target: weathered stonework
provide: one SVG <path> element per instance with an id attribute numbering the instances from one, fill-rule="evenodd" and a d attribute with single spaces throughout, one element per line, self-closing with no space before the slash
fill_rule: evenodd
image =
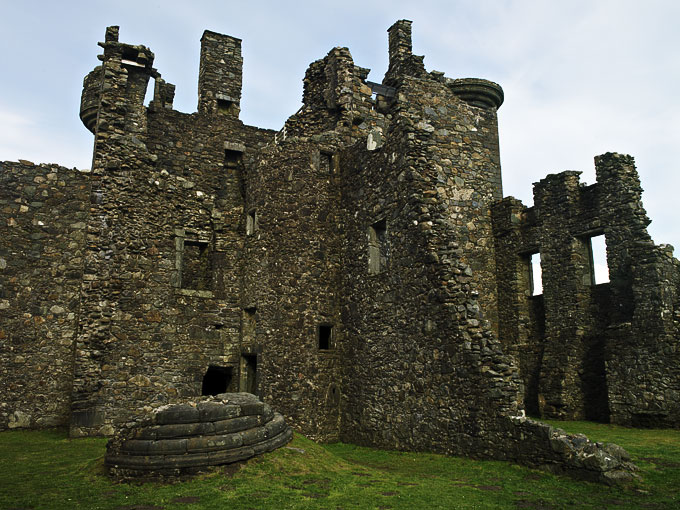
<path id="1" fill-rule="evenodd" d="M 595 159 L 597 183 L 586 187 L 579 183 L 579 172 L 565 172 L 547 177 L 534 186 L 534 207 L 526 208 L 511 196 L 493 206 L 496 239 L 501 335 L 506 351 L 515 355 L 523 375 L 527 410 L 548 417 L 566 419 L 588 419 L 632 426 L 678 427 L 680 423 L 680 362 L 678 308 L 679 263 L 672 255 L 672 246 L 655 246 L 646 229 L 649 222 L 640 200 L 642 188 L 631 156 L 607 153 Z M 594 284 L 590 239 L 602 233 L 606 239 L 610 283 Z M 541 252 L 543 295 L 530 297 L 528 254 Z"/>
<path id="2" fill-rule="evenodd" d="M 369 70 L 355 65 L 347 48 L 335 48 L 307 69 L 302 107 L 278 133 L 245 125 L 239 120 L 242 60 L 239 39 L 206 31 L 202 39 L 198 111 L 188 115 L 171 110 L 174 90 L 153 67 L 153 53 L 146 47 L 119 43 L 117 26 L 107 29 L 100 66 L 85 78 L 80 118 L 96 136 L 91 173 L 3 163 L 2 227 L 10 232 L 0 254 L 0 305 L 10 311 L 10 322 L 3 321 L 2 383 L 23 385 L 44 356 L 62 368 L 48 385 L 35 383 L 23 394 L 1 389 L 0 427 L 69 423 L 72 435 L 110 435 L 157 406 L 205 395 L 236 391 L 253 392 L 280 411 L 296 429 L 313 438 L 511 460 L 602 482 L 625 478 L 630 467 L 620 451 L 565 434 L 524 417 L 524 408 L 550 416 L 608 418 L 617 423 L 678 425 L 678 373 L 675 310 L 678 264 L 665 249 L 654 247 L 646 233 L 638 179 L 629 157 L 605 155 L 598 162 L 598 185 L 583 189 L 574 172 L 551 176 L 536 185 L 536 205 L 529 209 L 502 194 L 496 111 L 504 99 L 501 86 L 481 79 L 448 79 L 439 71 L 426 72 L 422 58 L 411 53 L 411 23 L 402 19 L 389 30 L 390 65 L 382 84 L 367 81 Z M 611 291 L 584 284 L 588 254 L 578 242 L 594 232 L 604 231 L 611 249 Z M 51 197 L 54 179 L 73 191 L 66 202 L 44 203 L 53 225 L 44 237 L 28 215 L 37 189 Z M 527 253 L 545 253 L 544 298 L 529 298 Z M 144 93 L 151 77 L 155 81 L 154 100 L 145 108 Z M 46 398 L 56 406 L 48 419 L 35 399 Z M 17 247 L 26 245 L 41 263 L 36 268 Z M 22 297 L 27 286 L 42 290 L 30 300 Z M 46 172 L 45 189 L 29 184 Z M 37 329 L 35 316 L 50 322 L 50 329 Z M 44 279 L 49 270 L 63 283 Z"/>
<path id="3" fill-rule="evenodd" d="M 79 315 L 83 259 L 86 240 L 89 196 L 89 174 L 53 165 L 36 165 L 27 161 L 0 163 L 0 427 L 44 427 L 67 423 L 70 415 L 70 394 L 73 378 L 73 353 Z"/>

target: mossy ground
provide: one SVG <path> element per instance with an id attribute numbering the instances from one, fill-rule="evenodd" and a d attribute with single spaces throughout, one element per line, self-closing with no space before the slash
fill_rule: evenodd
<path id="1" fill-rule="evenodd" d="M 571 432 L 583 432 L 596 441 L 614 442 L 628 449 L 640 469 L 641 480 L 627 487 L 615 488 L 572 480 L 502 462 L 480 461 L 429 454 L 384 451 L 344 444 L 318 445 L 298 435 L 287 447 L 240 465 L 220 468 L 211 473 L 173 484 L 144 483 L 140 484 L 115 483 L 104 474 L 103 461 L 106 440 L 93 438 L 69 440 L 63 430 L 35 431 L 9 431 L 0 433 L 0 509 L 114 509 L 118 510 L 269 509 L 377 509 L 502 508 L 555 509 L 576 508 L 655 509 L 680 507 L 680 430 L 640 430 L 583 422 L 551 422 Z"/>

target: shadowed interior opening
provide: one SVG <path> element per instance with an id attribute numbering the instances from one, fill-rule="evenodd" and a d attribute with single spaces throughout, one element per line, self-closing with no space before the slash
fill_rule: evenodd
<path id="1" fill-rule="evenodd" d="M 232 378 L 232 367 L 209 366 L 209 367 L 203 378 L 202 389 L 202 395 L 209 396 L 225 393 L 231 382 Z"/>

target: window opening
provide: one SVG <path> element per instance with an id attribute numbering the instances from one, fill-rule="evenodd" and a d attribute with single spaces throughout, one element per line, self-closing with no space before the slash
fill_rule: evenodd
<path id="1" fill-rule="evenodd" d="M 254 209 L 248 213 L 246 221 L 246 235 L 252 235 L 259 229 L 257 211 Z"/>
<path id="2" fill-rule="evenodd" d="M 608 264 L 607 263 L 605 234 L 600 234 L 589 238 L 589 257 L 591 277 L 592 284 L 595 285 L 606 283 L 610 281 Z"/>
<path id="3" fill-rule="evenodd" d="M 228 168 L 234 168 L 238 167 L 241 161 L 242 157 L 242 152 L 233 150 L 225 149 L 225 166 Z"/>
<path id="4" fill-rule="evenodd" d="M 543 294 L 542 279 L 542 273 L 540 253 L 534 253 L 529 256 L 529 272 L 530 294 L 532 296 L 537 296 Z"/>
<path id="5" fill-rule="evenodd" d="M 182 257 L 182 271 L 181 280 L 183 288 L 199 290 L 210 290 L 212 286 L 212 258 L 209 243 L 198 241 L 189 241 L 185 240 L 184 243 Z"/>
<path id="6" fill-rule="evenodd" d="M 318 346 L 319 350 L 330 350 L 332 347 L 332 325 L 323 324 L 318 326 Z"/>
<path id="7" fill-rule="evenodd" d="M 386 220 L 383 219 L 370 226 L 368 234 L 369 242 L 369 274 L 377 274 L 381 272 L 386 268 L 389 258 L 389 248 L 387 240 L 387 229 Z"/>
<path id="8" fill-rule="evenodd" d="M 333 172 L 332 154 L 320 152 L 320 173 L 325 174 L 332 174 Z"/>
<path id="9" fill-rule="evenodd" d="M 340 401 L 340 392 L 336 385 L 337 384 L 331 384 L 328 389 L 327 394 L 327 404 L 332 407 L 338 406 Z"/>
<path id="10" fill-rule="evenodd" d="M 217 109 L 218 113 L 223 114 L 229 114 L 231 110 L 233 103 L 233 101 L 222 99 L 217 99 Z"/>
<path id="11" fill-rule="evenodd" d="M 143 101 L 144 106 L 149 107 L 151 102 L 155 96 L 156 82 L 155 78 L 151 77 L 147 86 L 145 93 L 144 102 Z"/>
<path id="12" fill-rule="evenodd" d="M 231 367 L 223 367 L 210 365 L 203 378 L 202 387 L 202 396 L 215 395 L 227 392 L 232 380 L 233 370 Z"/>
<path id="13" fill-rule="evenodd" d="M 223 208 L 234 201 L 241 202 L 245 197 L 245 184 L 243 180 L 242 169 L 242 158 L 243 154 L 241 150 L 224 149 L 224 156 L 223 171 L 219 177 L 219 185 L 216 191 L 216 196 L 218 200 L 227 201 L 220 204 Z"/>

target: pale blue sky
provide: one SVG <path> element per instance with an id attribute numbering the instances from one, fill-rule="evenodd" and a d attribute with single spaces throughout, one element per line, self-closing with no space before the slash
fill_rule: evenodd
<path id="1" fill-rule="evenodd" d="M 680 129 L 680 96 L 676 88 L 680 80 L 680 2 L 673 0 L 630 1 L 626 0 L 517 1 L 507 0 L 397 1 L 285 2 L 249 1 L 65 1 L 0 0 L 0 160 L 25 159 L 85 168 L 90 166 L 92 135 L 81 125 L 78 115 L 82 79 L 96 64 L 106 25 L 120 24 L 121 42 L 148 45 L 156 55 L 155 65 L 166 80 L 177 85 L 175 108 L 189 113 L 195 110 L 200 38 L 204 28 L 243 38 L 244 77 L 241 119 L 250 124 L 277 129 L 299 107 L 305 68 L 335 46 L 349 46 L 356 64 L 373 69 L 368 79 L 380 82 L 387 65 L 387 28 L 398 19 L 413 19 L 413 52 L 424 56 L 427 69 L 444 71 L 448 77 L 478 77 L 494 80 L 503 86 L 506 100 L 499 113 L 504 192 L 531 204 L 532 183 L 553 172 L 581 169 L 583 182 L 594 183 L 593 156 L 609 151 L 633 154 L 642 178 L 644 204 L 653 222 L 650 229 L 656 242 L 680 246 L 680 229 L 674 207 L 680 188 Z"/>

